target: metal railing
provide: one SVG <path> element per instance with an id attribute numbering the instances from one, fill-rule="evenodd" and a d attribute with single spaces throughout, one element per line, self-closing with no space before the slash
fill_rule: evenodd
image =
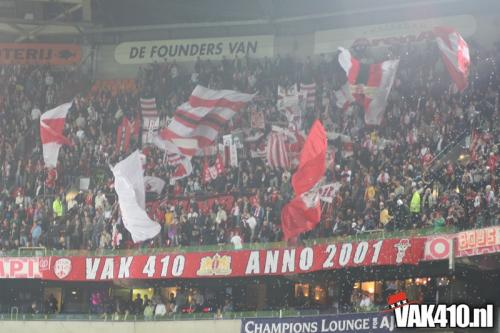
<path id="1" fill-rule="evenodd" d="M 71 321 L 108 321 L 112 322 L 121 321 L 129 322 L 144 321 L 171 321 L 194 320 L 221 320 L 219 319 L 229 320 L 249 318 L 273 318 L 296 317 L 302 317 L 324 315 L 333 315 L 344 314 L 337 311 L 321 311 L 316 309 L 310 310 L 298 310 L 289 309 L 285 310 L 269 310 L 265 311 L 261 310 L 253 311 L 239 311 L 220 313 L 171 313 L 164 316 L 154 316 L 147 318 L 143 315 L 125 314 L 116 315 L 114 314 L 91 314 L 87 313 L 73 314 L 21 314 L 14 316 L 6 314 L 0 313 L 0 321 Z M 381 307 L 374 306 L 364 309 L 357 309 L 357 311 L 351 313 L 362 313 L 375 312 L 385 308 Z"/>
<path id="2" fill-rule="evenodd" d="M 234 251 L 233 245 L 229 244 L 221 245 L 180 246 L 176 247 L 159 247 L 151 248 L 147 247 L 128 249 L 107 249 L 85 250 L 60 250 L 43 248 L 44 252 L 43 256 L 95 256 L 136 255 L 146 254 L 151 255 L 159 253 L 176 253 Z M 372 230 L 354 235 L 346 235 L 305 240 L 304 245 L 309 246 L 328 243 L 351 242 L 355 242 L 365 240 L 426 236 L 436 233 L 433 227 L 426 228 L 396 231 L 387 231 L 383 229 Z M 271 242 L 267 243 L 249 243 L 243 244 L 242 250 L 260 250 L 284 248 L 288 246 L 286 242 Z M 24 248 L 23 251 L 16 250 L 6 251 L 0 255 L 12 257 L 21 256 L 28 251 L 29 248 Z M 452 233 L 457 231 L 453 225 L 440 230 L 439 234 Z M 42 251 L 32 251 L 33 256 L 40 256 Z"/>

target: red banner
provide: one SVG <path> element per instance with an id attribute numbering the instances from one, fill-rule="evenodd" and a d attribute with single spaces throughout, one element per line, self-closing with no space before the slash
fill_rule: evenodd
<path id="1" fill-rule="evenodd" d="M 0 43 L 0 64 L 39 64 L 62 65 L 68 65 L 79 64 L 81 57 L 81 49 L 79 45 L 73 44 L 57 44 L 35 43 Z"/>
<path id="2" fill-rule="evenodd" d="M 423 260 L 427 261 L 448 259 L 451 253 L 452 245 L 455 249 L 455 258 L 467 257 L 500 252 L 500 226 L 465 231 L 454 234 L 447 234 L 432 236 L 427 238 Z"/>
<path id="3" fill-rule="evenodd" d="M 456 235 L 457 240 L 456 247 L 456 256 L 459 257 L 472 256 L 491 253 L 495 253 L 500 251 L 500 226 L 461 232 Z"/>
<path id="4" fill-rule="evenodd" d="M 87 257 L 83 256 L 65 257 L 50 257 L 46 269 L 42 271 L 43 279 L 52 280 L 79 281 L 98 281 L 122 279 L 155 279 L 245 277 L 268 275 L 283 275 L 298 274 L 326 270 L 332 270 L 353 267 L 410 264 L 416 264 L 423 258 L 425 238 L 413 238 L 411 239 L 396 239 L 374 240 L 351 243 L 323 244 L 310 247 L 286 248 L 288 249 L 225 251 L 215 252 L 167 253 L 147 256 L 143 255 L 137 256 Z"/>
<path id="5" fill-rule="evenodd" d="M 7 279 L 11 278 L 22 279 L 28 279 L 41 278 L 42 276 L 39 269 L 39 258 L 35 257 L 0 257 L 0 279 Z"/>

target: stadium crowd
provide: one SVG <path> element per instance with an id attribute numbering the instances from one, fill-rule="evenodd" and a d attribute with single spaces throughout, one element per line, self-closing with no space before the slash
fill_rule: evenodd
<path id="1" fill-rule="evenodd" d="M 280 223 L 280 210 L 293 196 L 290 180 L 293 171 L 268 167 L 266 159 L 254 154 L 262 147 L 273 123 L 286 128 L 287 118 L 276 106 L 278 85 L 289 86 L 297 82 L 316 83 L 315 106 L 304 110 L 302 121 L 306 130 L 315 118 L 321 119 L 331 139 L 328 145 L 335 150 L 334 163 L 328 166 L 326 183 L 337 182 L 341 184 L 331 203 L 324 203 L 322 224 L 302 237 L 311 238 L 360 233 L 375 229 L 397 230 L 431 227 L 437 232 L 450 225 L 462 229 L 498 224 L 498 132 L 500 74 L 496 66 L 500 61 L 500 53 L 471 44 L 471 70 L 468 88 L 462 93 L 456 94 L 434 43 L 424 45 L 406 45 L 392 48 L 381 57 L 373 57 L 367 48 L 358 47 L 352 52 L 366 63 L 399 57 L 400 65 L 381 127 L 366 127 L 363 120 L 363 110 L 358 104 L 345 108 L 337 106 L 334 90 L 339 89 L 346 78 L 334 56 L 325 56 L 300 62 L 290 57 L 276 57 L 272 59 L 225 59 L 221 61 L 198 60 L 193 68 L 173 62 L 156 63 L 141 69 L 132 88 L 104 85 L 87 93 L 77 93 L 67 119 L 65 132 L 75 145 L 61 148 L 58 167 L 52 170 L 44 169 L 39 132 L 39 120 L 41 113 L 67 100 L 67 92 L 83 75 L 77 68 L 61 70 L 44 66 L 3 65 L 0 71 L 0 164 L 0 246 L 3 251 L 20 247 L 41 246 L 58 249 L 126 248 L 134 246 L 120 219 L 109 166 L 124 158 L 127 153 L 116 149 L 117 128 L 123 117 L 134 119 L 140 115 L 139 97 L 155 97 L 163 128 L 167 125 L 177 106 L 186 100 L 197 83 L 215 89 L 230 89 L 257 94 L 255 100 L 232 119 L 223 134 L 243 128 L 243 145 L 238 151 L 239 167 L 231 167 L 227 161 L 223 173 L 205 184 L 201 170 L 206 159 L 213 165 L 215 156 L 193 157 L 193 174 L 179 181 L 169 182 L 174 168 L 166 163 L 164 152 L 153 146 L 144 146 L 142 152 L 146 157 L 145 174 L 162 178 L 168 183 L 161 195 L 149 194 L 148 213 L 163 226 L 160 236 L 142 246 L 171 246 L 232 244 L 239 249 L 243 243 L 280 241 L 282 237 Z M 265 129 L 252 129 L 251 111 L 264 114 Z M 90 189 L 79 190 L 79 178 L 90 178 Z M 140 138 L 131 142 L 128 153 L 141 146 Z M 218 202 L 218 196 L 232 196 L 230 201 Z M 174 204 L 180 199 L 188 200 L 189 205 Z M 201 206 L 197 202 L 208 199 L 209 204 Z M 349 138 L 349 145 L 342 138 Z"/>

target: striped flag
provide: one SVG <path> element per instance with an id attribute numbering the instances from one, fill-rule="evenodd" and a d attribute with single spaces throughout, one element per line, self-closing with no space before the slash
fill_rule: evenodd
<path id="1" fill-rule="evenodd" d="M 306 108 L 313 108 L 315 107 L 316 93 L 316 83 L 312 83 L 308 84 L 301 83 L 300 86 L 300 90 L 306 92 L 307 95 L 306 100 Z"/>
<path id="2" fill-rule="evenodd" d="M 127 116 L 124 116 L 121 125 L 117 128 L 117 132 L 116 143 L 115 148 L 117 152 L 123 152 L 128 153 L 130 142 L 133 137 L 137 142 L 139 136 L 140 130 L 140 120 L 137 116 L 135 120 L 130 121 Z"/>
<path id="3" fill-rule="evenodd" d="M 466 42 L 458 32 L 450 28 L 444 27 L 436 27 L 434 31 L 437 43 L 442 56 L 443 61 L 452 79 L 459 91 L 463 91 L 468 85 L 468 79 L 470 63 L 469 48 Z"/>
<path id="4" fill-rule="evenodd" d="M 153 139 L 157 134 L 159 126 L 159 116 L 158 112 L 155 98 L 140 98 L 140 103 L 142 114 L 143 122 L 142 133 L 142 143 L 153 143 Z"/>
<path id="5" fill-rule="evenodd" d="M 289 169 L 290 167 L 289 150 L 285 141 L 285 135 L 281 133 L 271 132 L 268 138 L 266 154 L 268 163 L 271 167 L 285 169 Z"/>
<path id="6" fill-rule="evenodd" d="M 193 91 L 188 101 L 180 106 L 175 112 L 173 120 L 165 130 L 161 131 L 160 135 L 162 139 L 171 141 L 179 150 L 183 155 L 190 156 L 194 156 L 198 150 L 213 144 L 220 131 L 232 117 L 252 99 L 254 95 L 246 94 L 228 90 L 214 90 L 198 85 Z"/>
<path id="7" fill-rule="evenodd" d="M 341 66 L 346 73 L 348 83 L 349 83 L 352 96 L 358 103 L 364 107 L 365 113 L 365 123 L 368 125 L 381 125 L 385 109 L 387 105 L 387 100 L 393 84 L 399 63 L 399 60 L 388 60 L 381 63 L 373 64 L 365 64 L 354 58 L 348 50 L 343 48 L 339 48 L 340 52 L 338 59 Z"/>

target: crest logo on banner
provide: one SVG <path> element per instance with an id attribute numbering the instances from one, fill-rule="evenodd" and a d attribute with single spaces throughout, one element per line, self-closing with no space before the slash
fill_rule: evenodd
<path id="1" fill-rule="evenodd" d="M 59 279 L 63 279 L 67 277 L 70 273 L 72 268 L 72 264 L 70 259 L 66 258 L 60 258 L 55 261 L 54 266 L 54 273 Z"/>
<path id="2" fill-rule="evenodd" d="M 402 263 L 406 253 L 407 249 L 408 249 L 411 247 L 410 240 L 408 239 L 401 239 L 398 243 L 393 246 L 397 249 L 396 263 L 398 264 Z"/>
<path id="3" fill-rule="evenodd" d="M 217 252 L 214 256 L 210 257 L 211 256 L 203 257 L 201 260 L 200 267 L 197 272 L 197 276 L 214 276 L 212 275 L 223 276 L 230 275 L 232 271 L 231 268 L 231 257 L 226 255 L 221 257 Z"/>

